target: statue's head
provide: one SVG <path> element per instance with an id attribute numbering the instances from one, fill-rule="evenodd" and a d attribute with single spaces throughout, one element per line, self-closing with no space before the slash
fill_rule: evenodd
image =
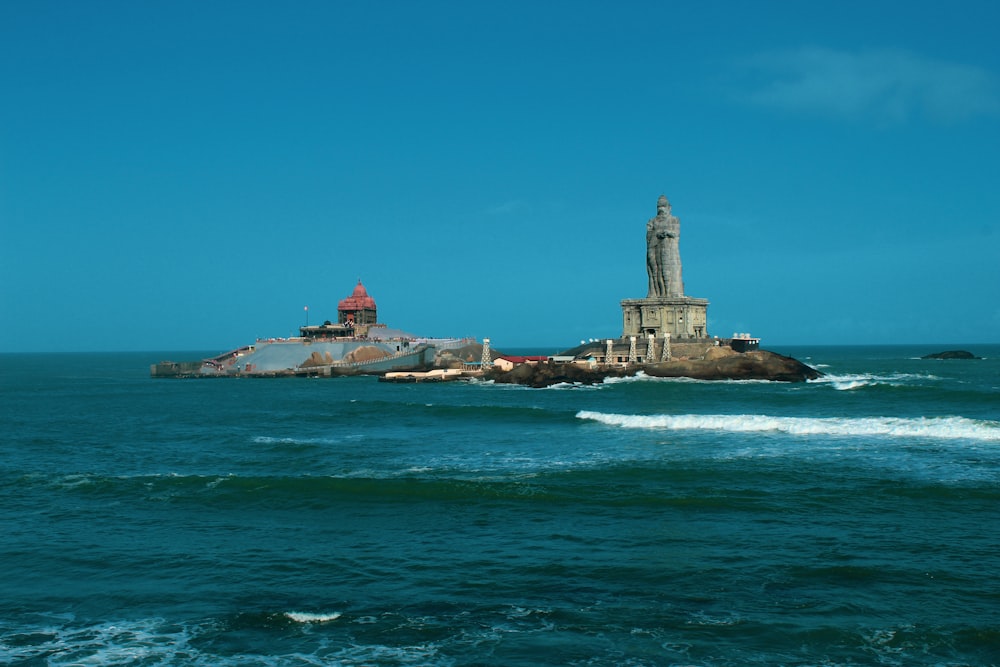
<path id="1" fill-rule="evenodd" d="M 666 211 L 670 211 L 670 205 L 669 201 L 665 195 L 661 195 L 658 200 L 657 207 L 658 212 Z"/>

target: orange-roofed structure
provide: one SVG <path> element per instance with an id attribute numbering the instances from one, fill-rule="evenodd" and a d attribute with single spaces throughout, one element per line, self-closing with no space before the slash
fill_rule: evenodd
<path id="1" fill-rule="evenodd" d="M 368 293 L 359 279 L 351 295 L 339 301 L 338 308 L 338 320 L 339 324 L 362 325 L 372 325 L 377 323 L 377 308 L 374 300 Z"/>

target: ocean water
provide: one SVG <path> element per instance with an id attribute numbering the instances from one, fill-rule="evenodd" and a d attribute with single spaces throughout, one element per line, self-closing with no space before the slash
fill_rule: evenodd
<path id="1" fill-rule="evenodd" d="M 774 347 L 818 367 L 827 377 L 805 384 L 629 379 L 591 387 L 528 388 L 480 383 L 397 385 L 370 378 L 155 380 L 148 377 L 149 364 L 178 354 L 0 355 L 0 663 L 15 665 L 719 665 L 1000 665 L 1000 346 L 969 346 L 983 361 L 933 361 L 916 358 L 944 347 Z"/>

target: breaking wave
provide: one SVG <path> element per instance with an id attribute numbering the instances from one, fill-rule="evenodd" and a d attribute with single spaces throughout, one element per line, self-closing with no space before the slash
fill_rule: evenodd
<path id="1" fill-rule="evenodd" d="M 937 376 L 923 374 L 901 373 L 893 373 L 885 375 L 863 373 L 856 374 L 825 375 L 807 382 L 811 384 L 828 385 L 837 390 L 853 390 L 871 386 L 880 386 L 900 387 L 918 385 L 926 382 L 940 380 Z"/>
<path id="2" fill-rule="evenodd" d="M 603 380 L 602 385 L 610 385 L 626 383 L 642 382 L 676 384 L 698 384 L 719 385 L 723 384 L 732 385 L 758 384 L 771 385 L 774 381 L 763 379 L 729 379 L 709 380 L 685 377 L 663 377 L 651 376 L 640 370 L 635 375 L 620 377 L 608 377 Z"/>
<path id="3" fill-rule="evenodd" d="M 284 614 L 287 618 L 298 623 L 309 624 L 324 623 L 336 620 L 343 615 L 339 612 L 335 612 L 323 614 L 316 613 L 296 612 L 284 612 Z"/>
<path id="4" fill-rule="evenodd" d="M 887 417 L 849 418 L 813 418 L 758 415 L 636 415 L 614 414 L 589 411 L 579 411 L 576 418 L 624 428 L 678 430 L 702 430 L 745 433 L 779 432 L 794 435 L 917 437 L 943 439 L 963 439 L 1000 442 L 1000 422 L 970 419 L 962 417 L 909 418 Z"/>

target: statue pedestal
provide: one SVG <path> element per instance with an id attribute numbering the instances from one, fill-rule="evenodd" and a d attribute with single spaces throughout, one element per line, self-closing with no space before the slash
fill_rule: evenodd
<path id="1" fill-rule="evenodd" d="M 707 312 L 708 300 L 684 296 L 680 297 L 649 297 L 641 299 L 626 299 L 621 301 L 623 317 L 623 338 L 634 336 L 645 338 L 651 334 L 659 338 L 669 333 L 673 339 L 698 338 L 708 337 L 707 326 Z"/>

